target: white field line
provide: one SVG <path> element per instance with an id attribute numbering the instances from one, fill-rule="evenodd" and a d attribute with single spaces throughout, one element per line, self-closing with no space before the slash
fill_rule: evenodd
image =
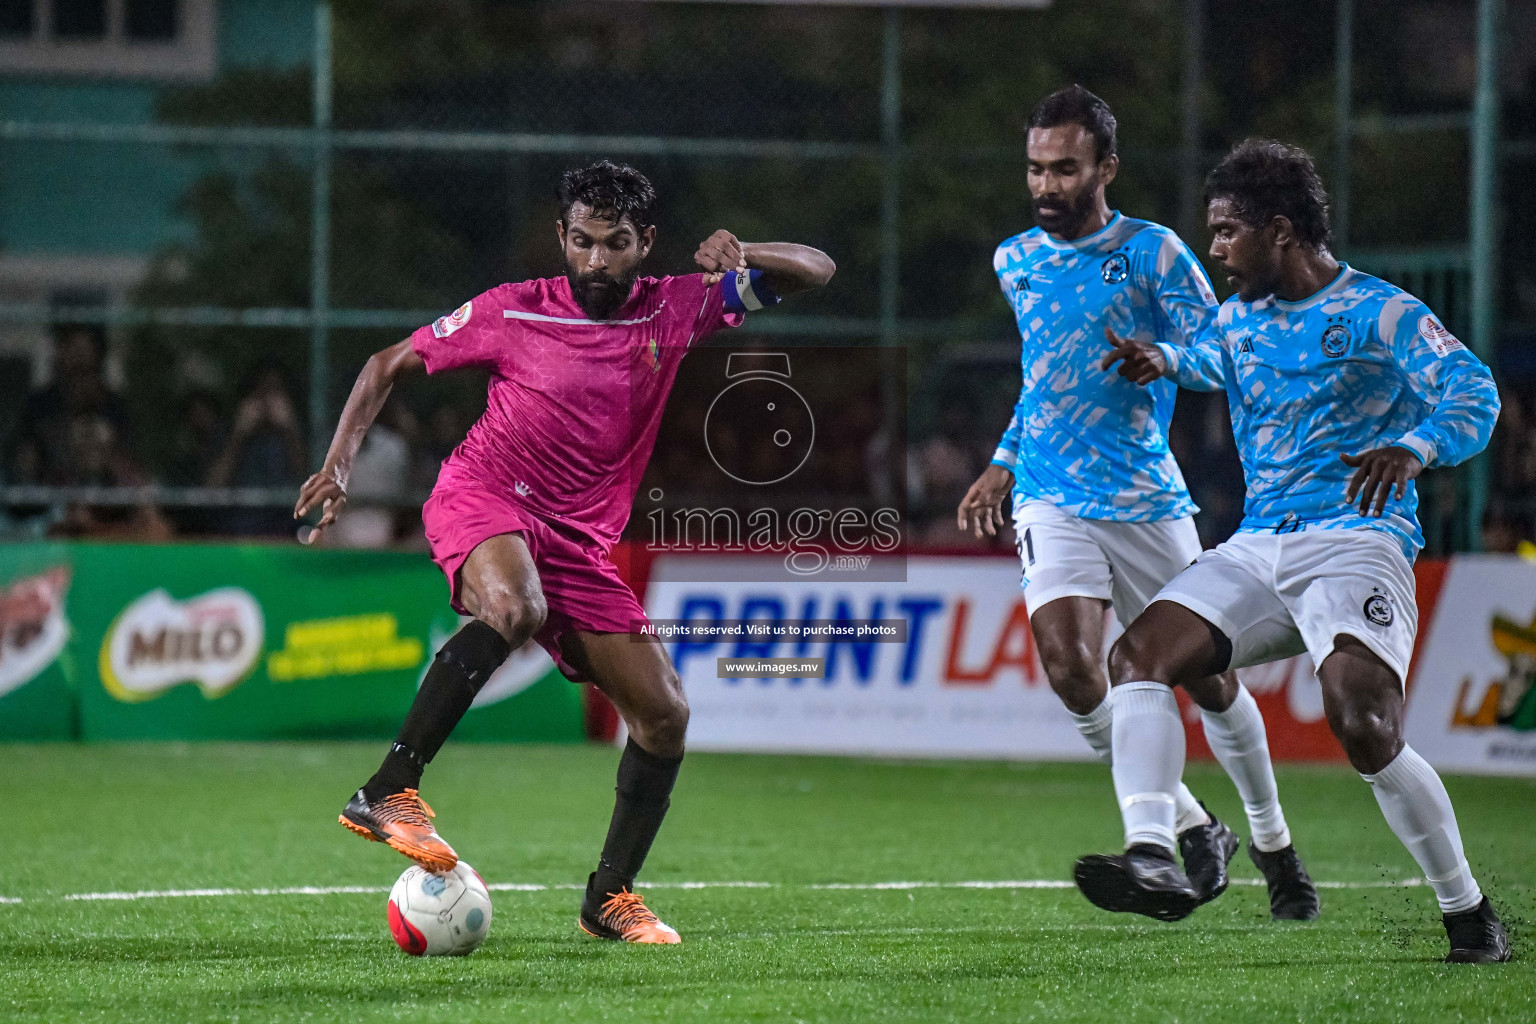
<path id="1" fill-rule="evenodd" d="M 793 884 L 758 881 L 696 881 L 641 883 L 636 887 L 648 889 L 783 889 L 808 891 L 897 891 L 932 889 L 1022 890 L 1035 889 L 1072 889 L 1072 881 L 1056 879 L 1027 880 L 929 881 L 893 881 L 866 883 Z M 40 899 L 74 901 L 133 901 L 198 897 L 319 896 L 345 894 L 380 894 L 389 892 L 389 886 L 304 886 L 261 888 L 211 888 L 89 892 L 45 896 Z M 1426 884 L 1419 878 L 1364 882 L 1316 882 L 1317 887 L 1324 889 L 1369 889 L 1415 887 Z M 486 886 L 491 892 L 536 892 L 585 889 L 581 884 L 493 883 Z M 1263 886 L 1261 879 L 1232 879 L 1234 885 Z M 22 898 L 0 896 L 0 904 L 22 904 Z"/>

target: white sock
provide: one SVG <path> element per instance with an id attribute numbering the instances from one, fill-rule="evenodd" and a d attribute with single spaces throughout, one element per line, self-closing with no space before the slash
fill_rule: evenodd
<path id="1" fill-rule="evenodd" d="M 1153 681 L 1138 681 L 1115 687 L 1113 699 L 1113 780 L 1124 823 L 1126 845 L 1149 843 L 1175 849 L 1176 795 L 1184 765 L 1185 737 L 1176 699 L 1171 688 Z"/>
<path id="2" fill-rule="evenodd" d="M 1481 903 L 1482 895 L 1466 861 L 1454 811 L 1440 777 L 1412 748 L 1405 745 L 1400 754 L 1377 774 L 1362 776 L 1370 785 L 1389 825 L 1417 862 L 1434 890 L 1442 913 L 1454 913 L 1473 909 Z"/>
<path id="3" fill-rule="evenodd" d="M 1112 765 L 1112 701 L 1107 695 L 1105 700 L 1087 714 L 1081 715 L 1069 711 L 1076 727 L 1101 761 L 1107 765 Z M 1175 832 L 1181 834 L 1188 829 L 1209 823 L 1210 817 L 1187 788 L 1181 781 L 1175 794 L 1176 817 Z"/>
<path id="4" fill-rule="evenodd" d="M 1181 834 L 1191 828 L 1207 824 L 1211 821 L 1210 816 L 1184 784 L 1180 782 L 1174 795 L 1176 812 L 1174 828 L 1176 834 Z"/>
<path id="5" fill-rule="evenodd" d="M 1262 852 L 1274 852 L 1291 844 L 1291 838 L 1280 803 L 1268 746 L 1264 720 L 1253 697 L 1246 687 L 1239 684 L 1236 699 L 1225 712 L 1201 711 L 1206 738 L 1214 754 L 1234 783 L 1242 798 L 1249 823 L 1252 844 Z"/>
<path id="6" fill-rule="evenodd" d="M 1100 760 L 1107 765 L 1112 765 L 1112 699 L 1107 695 L 1104 700 L 1087 714 L 1081 715 L 1068 711 L 1076 727 Z"/>

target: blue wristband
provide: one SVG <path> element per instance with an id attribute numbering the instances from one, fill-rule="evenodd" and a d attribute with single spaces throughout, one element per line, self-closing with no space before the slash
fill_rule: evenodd
<path id="1" fill-rule="evenodd" d="M 725 309 L 733 314 L 760 310 L 778 304 L 781 299 L 769 287 L 761 270 L 749 269 L 744 280 L 738 272 L 733 272 L 723 277 L 719 285 Z"/>

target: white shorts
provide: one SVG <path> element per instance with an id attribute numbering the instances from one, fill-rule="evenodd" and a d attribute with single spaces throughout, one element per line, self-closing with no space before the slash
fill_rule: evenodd
<path id="1" fill-rule="evenodd" d="M 1335 637 L 1343 633 L 1364 643 L 1398 674 L 1400 684 L 1406 677 L 1418 626 L 1414 575 L 1396 537 L 1382 530 L 1355 528 L 1279 534 L 1242 532 L 1202 556 L 1154 597 L 1182 605 L 1218 627 L 1233 643 L 1232 669 L 1263 663 L 1307 652 L 1318 667 L 1333 650 Z"/>
<path id="2" fill-rule="evenodd" d="M 1051 601 L 1065 597 L 1083 597 L 1110 602 L 1122 626 L 1128 626 L 1147 606 L 1160 589 L 1191 563 L 1203 550 L 1192 518 L 1132 523 L 1086 519 L 1065 512 L 1052 503 L 1036 499 L 1021 499 L 1015 494 L 1013 520 L 1023 571 L 1022 586 L 1030 615 Z"/>

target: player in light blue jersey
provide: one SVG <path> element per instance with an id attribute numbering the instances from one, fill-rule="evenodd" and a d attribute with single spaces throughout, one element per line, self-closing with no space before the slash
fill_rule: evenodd
<path id="1" fill-rule="evenodd" d="M 1080 889 L 1098 906 L 1166 918 L 1194 909 L 1189 887 L 1172 878 L 1173 798 L 1183 768 L 1184 734 L 1172 688 L 1219 671 L 1308 652 L 1317 666 L 1328 724 L 1435 892 L 1448 936 L 1451 962 L 1496 962 L 1511 956 L 1505 929 L 1469 869 L 1452 806 L 1437 772 L 1403 741 L 1404 684 L 1418 626 L 1411 561 L 1421 546 L 1413 481 L 1425 467 L 1460 463 L 1486 447 L 1500 404 L 1490 372 L 1416 297 L 1335 260 L 1328 250 L 1327 198 L 1309 157 L 1298 148 L 1252 139 L 1233 150 L 1206 181 L 1212 257 L 1224 265 L 1237 294 L 1224 303 L 1211 335 L 1183 350 L 1127 338 L 1119 347 L 1127 373 L 1166 376 L 1188 386 L 1226 387 L 1248 488 L 1244 521 L 1235 537 L 1204 555 L 1165 587 L 1110 652 L 1115 708 L 1113 743 L 1114 782 L 1125 822 L 1126 854 L 1080 859 L 1074 873 Z"/>
<path id="2" fill-rule="evenodd" d="M 1113 710 L 1102 659 L 1106 604 L 1125 626 L 1141 613 L 1156 592 L 1201 553 L 1192 500 L 1166 440 L 1178 386 L 1151 373 L 1114 372 L 1125 338 L 1182 352 L 1212 326 L 1218 304 L 1195 255 L 1167 228 L 1110 210 L 1104 192 L 1117 170 L 1114 118 L 1102 100 L 1077 85 L 1045 97 L 1032 113 L 1027 140 L 1028 181 L 1037 227 L 999 245 L 993 267 L 1017 319 L 1022 341 L 1022 388 L 1015 412 L 991 464 L 959 505 L 958 526 L 983 536 L 1003 524 L 998 504 L 1010 491 L 1026 603 L 1046 676 L 1094 752 L 1110 762 Z M 1295 852 L 1277 794 L 1262 717 L 1251 694 L 1228 672 L 1190 685 L 1212 748 L 1241 793 L 1251 828 L 1250 854 L 1271 857 L 1275 866 L 1266 871 L 1275 918 L 1312 919 L 1318 912 L 1317 896 Z M 1239 840 L 1180 784 L 1174 795 L 1177 842 L 1202 903 L 1222 893 Z"/>

